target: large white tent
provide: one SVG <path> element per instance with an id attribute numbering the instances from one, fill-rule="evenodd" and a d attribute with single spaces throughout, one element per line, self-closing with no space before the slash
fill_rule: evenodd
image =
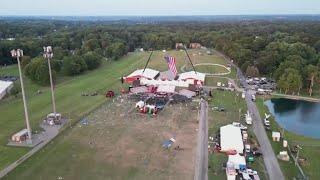
<path id="1" fill-rule="evenodd" d="M 9 81 L 4 81 L 0 80 L 0 100 L 8 93 L 13 86 L 13 82 Z"/>
<path id="2" fill-rule="evenodd" d="M 221 151 L 225 152 L 235 150 L 238 152 L 236 153 L 243 153 L 244 148 L 241 131 L 240 127 L 237 127 L 231 124 L 227 125 L 220 128 L 221 142 Z"/>
<path id="3" fill-rule="evenodd" d="M 207 76 L 203 73 L 192 71 L 188 71 L 190 72 L 185 72 L 180 74 L 179 76 L 179 80 L 196 80 L 202 82 L 200 83 L 204 83 L 205 79 L 205 76 Z"/>

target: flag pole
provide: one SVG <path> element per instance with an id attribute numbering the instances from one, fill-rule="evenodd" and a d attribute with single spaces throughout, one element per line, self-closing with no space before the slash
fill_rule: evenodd
<path id="1" fill-rule="evenodd" d="M 187 51 L 187 49 L 188 48 L 184 47 L 184 51 L 185 51 L 190 62 L 192 66 L 195 73 L 196 74 L 197 74 L 196 70 L 193 64 L 189 55 Z"/>
<path id="2" fill-rule="evenodd" d="M 152 49 L 146 64 L 143 70 L 143 74 L 145 71 L 146 67 L 147 67 L 153 53 L 153 51 Z"/>

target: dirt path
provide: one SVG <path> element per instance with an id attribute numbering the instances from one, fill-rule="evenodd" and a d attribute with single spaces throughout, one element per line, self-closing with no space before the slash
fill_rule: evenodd
<path id="1" fill-rule="evenodd" d="M 320 99 L 309 97 L 301 96 L 289 95 L 277 93 L 271 93 L 271 95 L 284 97 L 285 98 L 298 100 L 302 100 L 314 102 L 320 102 Z"/>
<path id="2" fill-rule="evenodd" d="M 198 137 L 197 146 L 197 150 L 195 168 L 195 175 L 194 179 L 197 180 L 207 180 L 208 178 L 208 107 L 207 109 L 208 105 L 207 101 L 201 100 L 200 105 L 199 121 Z"/>

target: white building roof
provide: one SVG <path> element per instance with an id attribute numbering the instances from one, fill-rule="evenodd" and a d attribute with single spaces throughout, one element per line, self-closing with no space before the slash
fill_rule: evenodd
<path id="1" fill-rule="evenodd" d="M 244 165 L 244 166 L 246 165 L 246 161 L 244 156 L 241 156 L 237 153 L 236 155 L 229 155 L 228 158 L 228 163 L 230 162 L 234 164 L 235 168 L 235 169 L 239 169 L 240 165 Z"/>
<path id="2" fill-rule="evenodd" d="M 144 72 L 143 73 L 143 69 L 140 69 L 135 71 L 126 77 L 142 76 L 147 78 L 154 79 L 159 73 L 160 72 L 152 69 L 146 68 Z"/>
<path id="3" fill-rule="evenodd" d="M 280 132 L 274 132 L 273 130 L 272 135 L 273 139 L 275 137 L 276 138 L 280 138 L 281 136 Z"/>
<path id="4" fill-rule="evenodd" d="M 19 137 L 24 135 L 28 133 L 28 130 L 26 129 L 22 129 L 22 130 L 13 135 L 13 137 Z"/>
<path id="5" fill-rule="evenodd" d="M 236 150 L 238 154 L 239 153 L 242 153 L 244 149 L 244 148 L 241 131 L 240 127 L 237 127 L 231 124 L 230 124 L 220 128 L 221 140 L 221 151 L 225 151 L 224 152 L 232 150 Z"/>
<path id="6" fill-rule="evenodd" d="M 0 94 L 1 94 L 7 90 L 7 87 L 8 89 L 11 85 L 12 87 L 13 82 L 9 81 L 4 81 L 0 80 Z"/>
<path id="7" fill-rule="evenodd" d="M 188 71 L 190 72 L 185 72 L 180 74 L 179 76 L 179 80 L 194 79 L 199 80 L 203 82 L 205 81 L 205 74 L 203 73 L 192 71 Z"/>
<path id="8" fill-rule="evenodd" d="M 168 93 L 174 93 L 175 91 L 175 86 L 165 85 L 160 85 L 159 87 L 158 85 L 157 92 Z"/>
<path id="9" fill-rule="evenodd" d="M 145 78 L 141 78 L 140 82 L 142 85 L 146 85 L 150 86 L 151 85 L 155 86 L 166 85 L 173 86 L 184 87 L 188 87 L 190 83 L 189 82 L 180 80 L 159 80 L 161 79 L 156 80 L 152 79 L 150 80 Z M 193 82 L 191 83 L 192 85 L 193 83 Z"/>

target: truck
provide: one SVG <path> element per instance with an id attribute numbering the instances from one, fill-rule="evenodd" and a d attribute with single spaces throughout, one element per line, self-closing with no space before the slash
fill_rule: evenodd
<path id="1" fill-rule="evenodd" d="M 245 115 L 246 124 L 249 125 L 253 124 L 252 123 L 252 118 L 248 110 L 247 113 Z"/>
<path id="2" fill-rule="evenodd" d="M 252 95 L 251 96 L 252 101 L 256 101 L 256 98 L 254 94 Z"/>

